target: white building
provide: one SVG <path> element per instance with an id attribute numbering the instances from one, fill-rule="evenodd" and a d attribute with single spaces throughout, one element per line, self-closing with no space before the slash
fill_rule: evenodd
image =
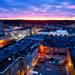
<path id="1" fill-rule="evenodd" d="M 68 32 L 65 30 L 58 30 L 54 31 L 44 32 L 42 32 L 37 33 L 43 35 L 47 35 L 60 36 L 66 36 L 64 35 L 68 36 Z"/>

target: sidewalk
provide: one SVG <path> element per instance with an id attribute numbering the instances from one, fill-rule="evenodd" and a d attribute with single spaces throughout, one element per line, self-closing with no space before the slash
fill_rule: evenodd
<path id="1" fill-rule="evenodd" d="M 38 60 L 39 59 L 36 59 L 34 65 L 34 66 L 33 66 L 27 71 L 26 75 L 34 75 L 30 72 L 33 71 L 34 67 L 35 66 Z"/>

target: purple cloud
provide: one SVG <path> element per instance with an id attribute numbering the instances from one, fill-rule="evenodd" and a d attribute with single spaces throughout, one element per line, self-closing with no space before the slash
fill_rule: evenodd
<path id="1" fill-rule="evenodd" d="M 71 5 L 67 6 L 67 8 L 71 9 L 75 9 L 75 5 Z"/>
<path id="2" fill-rule="evenodd" d="M 2 18 L 3 17 L 8 18 L 6 17 L 11 18 L 11 17 L 14 18 L 21 18 L 25 17 L 23 18 L 28 17 L 71 17 L 68 15 L 71 15 L 75 13 L 74 8 L 75 10 L 75 3 L 69 0 L 69 1 L 62 0 L 64 1 L 60 0 L 61 1 L 53 0 L 1 0 L 0 3 L 0 17 Z"/>

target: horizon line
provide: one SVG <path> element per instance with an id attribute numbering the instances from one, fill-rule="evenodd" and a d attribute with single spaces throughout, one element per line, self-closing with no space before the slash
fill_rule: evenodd
<path id="1" fill-rule="evenodd" d="M 0 20 L 75 20 L 75 18 L 42 18 L 44 17 L 35 18 L 29 17 L 31 18 L 0 18 Z"/>

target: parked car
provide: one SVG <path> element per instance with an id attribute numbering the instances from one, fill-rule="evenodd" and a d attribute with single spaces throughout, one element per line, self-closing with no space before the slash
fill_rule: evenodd
<path id="1" fill-rule="evenodd" d="M 55 63 L 55 59 L 53 57 L 49 59 L 49 63 Z"/>
<path id="2" fill-rule="evenodd" d="M 64 60 L 61 60 L 57 63 L 60 65 L 65 65 L 66 63 L 66 59 L 62 59 Z"/>
<path id="3" fill-rule="evenodd" d="M 57 59 L 51 58 L 49 59 L 49 63 L 51 63 L 57 65 L 61 65 L 59 66 L 64 65 L 66 64 L 66 59 L 59 59 L 61 60 Z"/>
<path id="4" fill-rule="evenodd" d="M 45 59 L 44 58 L 40 58 L 39 57 L 38 62 L 43 63 L 45 63 Z"/>

